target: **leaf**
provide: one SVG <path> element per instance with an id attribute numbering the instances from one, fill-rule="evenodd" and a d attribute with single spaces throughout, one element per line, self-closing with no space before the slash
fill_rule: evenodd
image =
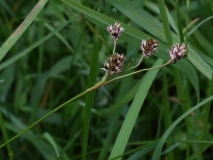
<path id="1" fill-rule="evenodd" d="M 45 132 L 43 135 L 46 140 L 51 144 L 55 151 L 58 158 L 60 156 L 58 151 L 56 143 L 52 137 L 49 133 Z"/>
<path id="2" fill-rule="evenodd" d="M 161 154 L 163 146 L 170 134 L 178 124 L 179 123 L 184 119 L 190 114 L 194 111 L 210 101 L 213 100 L 213 96 L 211 96 L 209 97 L 203 101 L 199 103 L 195 106 L 190 109 L 179 117 L 166 131 L 162 137 L 162 138 L 158 144 L 155 150 L 153 155 L 152 160 L 156 160 L 160 159 Z"/>
<path id="3" fill-rule="evenodd" d="M 111 159 L 122 154 L 123 154 L 124 150 L 126 146 L 137 118 L 142 106 L 145 99 L 148 93 L 149 89 L 155 78 L 159 70 L 160 69 L 155 69 L 157 70 L 150 71 L 145 75 L 144 79 L 141 84 L 129 110 L 126 116 L 124 121 L 117 138 L 112 150 L 111 154 L 109 159 Z M 158 59 L 153 66 L 154 67 L 161 65 L 164 62 L 160 59 Z"/>
<path id="4" fill-rule="evenodd" d="M 6 41 L 2 46 L 0 49 L 0 62 L 3 58 L 7 53 L 20 37 L 26 30 L 29 26 L 35 19 L 47 2 L 49 0 L 39 0 L 37 4 L 25 19 L 22 23 L 16 30 Z"/>

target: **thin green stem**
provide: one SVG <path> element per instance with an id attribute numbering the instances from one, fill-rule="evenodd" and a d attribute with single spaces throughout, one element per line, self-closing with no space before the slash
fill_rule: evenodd
<path id="1" fill-rule="evenodd" d="M 109 84 L 110 83 L 114 81 L 125 77 L 139 73 L 144 71 L 148 71 L 156 69 L 161 68 L 165 66 L 170 64 L 171 62 L 171 60 L 166 63 L 160 66 L 151 68 L 144 69 L 137 71 L 136 71 L 132 73 L 127 74 L 119 77 L 117 77 L 104 83 L 103 85 Z"/>
<path id="2" fill-rule="evenodd" d="M 115 38 L 114 40 L 114 44 L 113 55 L 115 54 L 116 44 L 117 40 Z"/>
<path id="3" fill-rule="evenodd" d="M 101 81 L 97 83 L 97 84 L 81 93 L 65 102 L 45 115 L 36 121 L 24 130 L 4 143 L 0 145 L 0 149 L 1 148 L 6 145 L 10 142 L 21 136 L 21 135 L 25 133 L 30 129 L 43 120 L 52 114 L 64 107 L 68 104 L 80 97 L 86 94 L 87 93 L 92 91 L 102 86 L 106 80 L 108 76 L 109 72 L 107 72 Z"/>
<path id="4" fill-rule="evenodd" d="M 9 143 L 19 137 L 40 122 L 52 114 L 64 107 L 71 102 L 84 95 L 87 93 L 92 91 L 102 86 L 112 82 L 119 79 L 135 74 L 145 71 L 147 71 L 157 69 L 165 66 L 170 64 L 172 62 L 170 61 L 169 61 L 163 65 L 156 67 L 140 70 L 129 74 L 118 77 L 106 82 L 107 79 L 109 75 L 109 71 L 107 72 L 106 73 L 102 80 L 95 85 L 81 93 L 67 101 L 62 104 L 45 115 L 36 121 L 24 130 L 4 143 L 0 145 L 0 149 L 1 148 Z"/>
<path id="5" fill-rule="evenodd" d="M 15 136 L 10 139 L 4 143 L 0 145 L 0 149 L 1 148 L 9 143 L 19 137 L 23 134 L 25 133 L 30 129 L 43 120 L 52 114 L 56 112 L 62 108 L 64 107 L 71 102 L 84 95 L 88 92 L 87 90 L 70 99 L 59 106 L 48 113 L 36 121 L 25 129 Z"/>
<path id="6" fill-rule="evenodd" d="M 108 78 L 109 74 L 109 71 L 107 71 L 105 75 L 101 81 L 100 81 L 96 84 L 90 88 L 89 88 L 85 91 L 89 92 L 96 89 L 100 87 L 105 83 L 107 78 Z"/>
<path id="7" fill-rule="evenodd" d="M 137 68 L 141 63 L 144 57 L 144 54 L 143 54 L 140 60 L 137 65 L 128 69 L 127 71 L 131 69 Z"/>

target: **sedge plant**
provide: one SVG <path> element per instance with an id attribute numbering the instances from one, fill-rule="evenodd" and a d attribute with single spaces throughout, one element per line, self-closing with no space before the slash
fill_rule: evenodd
<path id="1" fill-rule="evenodd" d="M 112 35 L 114 43 L 113 51 L 111 55 L 109 55 L 104 63 L 104 67 L 100 68 L 106 72 L 103 78 L 93 86 L 87 89 L 81 93 L 70 99 L 54 109 L 36 121 L 18 134 L 0 145 L 0 149 L 6 145 L 20 136 L 29 130 L 37 124 L 52 114 L 64 107 L 78 98 L 92 91 L 103 87 L 108 84 L 120 79 L 142 72 L 148 71 L 161 68 L 167 66 L 167 65 L 175 63 L 176 61 L 186 57 L 187 55 L 188 50 L 187 45 L 186 43 L 172 45 L 170 50 L 168 50 L 168 55 L 170 56 L 170 60 L 162 65 L 156 67 L 143 69 L 126 74 L 125 73 L 126 71 L 131 70 L 136 68 L 141 64 L 143 59 L 151 56 L 158 51 L 158 47 L 159 43 L 157 40 L 150 38 L 146 40 L 142 40 L 141 45 L 141 50 L 142 52 L 141 57 L 138 62 L 136 66 L 130 67 L 129 63 L 126 68 L 125 65 L 126 57 L 124 53 L 120 54 L 121 53 L 116 52 L 116 45 L 119 38 L 125 30 L 124 29 L 120 24 L 120 23 L 117 22 L 113 25 L 111 25 L 107 26 L 107 31 Z"/>

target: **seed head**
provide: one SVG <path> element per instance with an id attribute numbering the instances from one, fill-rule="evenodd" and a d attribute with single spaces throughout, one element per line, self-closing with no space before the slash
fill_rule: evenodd
<path id="1" fill-rule="evenodd" d="M 147 39 L 149 40 L 142 40 L 141 47 L 143 53 L 146 57 L 150 56 L 159 50 L 157 50 L 158 45 L 159 45 L 157 40 L 151 39 Z"/>
<path id="2" fill-rule="evenodd" d="M 121 35 L 124 30 L 125 29 L 121 27 L 120 24 L 121 23 L 116 22 L 113 27 L 112 25 L 107 26 L 107 31 L 113 36 L 116 41 L 117 41 L 119 36 Z"/>
<path id="3" fill-rule="evenodd" d="M 171 63 L 175 63 L 177 59 L 178 60 L 182 58 L 185 58 L 187 55 L 187 48 L 188 48 L 187 44 L 183 43 L 181 44 L 183 45 L 177 44 L 173 45 L 171 48 L 171 50 L 168 50 L 170 55 Z"/>
<path id="4" fill-rule="evenodd" d="M 107 58 L 107 61 L 105 61 L 104 66 L 104 68 L 100 68 L 106 71 L 110 70 L 108 71 L 110 71 L 109 74 L 109 75 L 118 74 L 122 72 L 122 67 L 124 66 L 124 62 L 126 59 L 125 55 L 124 54 L 120 54 L 119 53 L 112 55 Z"/>

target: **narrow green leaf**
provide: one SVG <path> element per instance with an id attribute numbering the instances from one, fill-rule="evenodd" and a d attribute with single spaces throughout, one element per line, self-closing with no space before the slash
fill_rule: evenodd
<path id="1" fill-rule="evenodd" d="M 161 154 L 164 144 L 169 136 L 170 134 L 178 124 L 190 114 L 194 111 L 210 101 L 213 100 L 213 96 L 211 96 L 209 97 L 203 101 L 199 103 L 195 106 L 190 109 L 179 117 L 166 131 L 162 137 L 162 138 L 158 144 L 158 146 L 157 146 L 153 155 L 152 160 L 159 160 L 161 156 Z"/>
<path id="2" fill-rule="evenodd" d="M 86 95 L 86 104 L 84 110 L 84 115 L 83 128 L 83 132 L 82 149 L 82 160 L 86 160 L 87 158 L 87 147 L 89 134 L 89 130 L 91 115 L 91 109 L 93 104 L 95 93 L 95 91 L 92 91 Z M 95 34 L 93 40 L 93 49 L 91 57 L 90 70 L 88 78 L 88 88 L 92 86 L 93 86 L 94 82 L 96 82 L 96 80 L 98 73 L 98 65 L 99 49 L 100 44 L 99 46 L 98 36 L 97 38 Z M 97 30 L 97 27 L 96 28 Z"/>
<path id="3" fill-rule="evenodd" d="M 39 0 L 37 4 L 30 13 L 25 19 L 22 23 L 16 30 L 6 41 L 2 46 L 0 49 L 0 62 L 3 58 L 7 53 L 20 37 L 26 30 L 29 26 L 35 19 L 42 9 L 47 2 L 49 0 Z"/>
<path id="4" fill-rule="evenodd" d="M 144 80 L 141 84 L 139 89 L 132 103 L 121 128 L 114 145 L 109 159 L 113 159 L 113 158 L 122 154 L 123 154 L 124 150 L 126 146 L 137 118 L 142 106 L 145 99 L 148 93 L 150 87 L 153 82 L 155 77 L 159 70 L 160 69 L 155 69 L 157 70 L 150 71 L 145 75 Z M 161 65 L 163 62 L 162 60 L 158 59 L 153 66 L 154 67 Z M 120 159 L 122 158 L 117 158 Z"/>
<path id="5" fill-rule="evenodd" d="M 43 135 L 46 140 L 51 144 L 55 151 L 58 158 L 60 156 L 59 153 L 59 152 L 57 148 L 57 144 L 56 143 L 52 137 L 49 133 L 45 132 Z"/>
<path id="6" fill-rule="evenodd" d="M 45 36 L 41 39 L 40 39 L 28 47 L 22 51 L 18 53 L 14 56 L 0 64 L 0 70 L 1 70 L 7 67 L 11 64 L 18 60 L 24 56 L 37 47 L 49 39 L 56 34 L 57 34 L 57 32 L 61 30 L 69 24 L 70 23 L 69 21 L 63 25 L 58 29 L 52 32 Z M 1 53 L 1 49 L 0 51 Z"/>

